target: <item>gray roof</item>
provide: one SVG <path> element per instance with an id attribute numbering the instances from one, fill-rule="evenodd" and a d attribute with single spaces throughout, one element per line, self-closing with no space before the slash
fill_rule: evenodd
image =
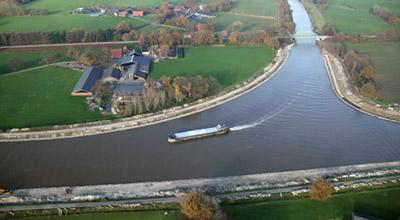
<path id="1" fill-rule="evenodd" d="M 135 56 L 135 57 L 134 61 L 138 63 L 139 65 L 138 71 L 145 72 L 145 73 L 149 73 L 150 69 L 150 67 L 151 59 L 149 57 L 141 56 Z"/>
<path id="2" fill-rule="evenodd" d="M 110 64 L 110 66 L 105 69 L 104 69 L 102 78 L 110 77 L 117 78 L 115 79 L 120 79 L 122 76 L 122 72 L 121 74 L 120 70 L 116 69 L 112 66 Z"/>
<path id="3" fill-rule="evenodd" d="M 93 87 L 96 82 L 102 77 L 103 73 L 103 68 L 101 67 L 88 67 L 86 68 L 85 68 L 83 73 L 81 77 L 74 87 L 73 92 L 92 92 Z"/>
<path id="4" fill-rule="evenodd" d="M 144 86 L 145 82 L 140 80 L 133 81 L 129 80 L 123 80 L 125 81 L 120 81 L 117 85 L 114 95 L 116 96 L 133 95 L 139 95 L 143 93 L 144 91 Z"/>

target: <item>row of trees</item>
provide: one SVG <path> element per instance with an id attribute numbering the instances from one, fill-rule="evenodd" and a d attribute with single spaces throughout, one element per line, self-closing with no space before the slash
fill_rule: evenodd
<path id="1" fill-rule="evenodd" d="M 48 15 L 49 11 L 46 9 L 35 9 L 27 10 L 23 8 L 21 4 L 25 4 L 30 2 L 33 0 L 1 0 L 0 3 L 0 16 L 15 16 L 30 15 L 34 16 L 43 15 Z"/>
<path id="2" fill-rule="evenodd" d="M 360 54 L 355 51 L 350 51 L 346 52 L 344 44 L 346 41 L 355 40 L 348 37 L 341 33 L 342 34 L 337 34 L 333 37 L 325 40 L 318 43 L 320 47 L 324 48 L 332 54 L 341 58 L 344 60 L 344 66 L 349 74 L 352 80 L 360 89 L 360 91 L 364 96 L 372 98 L 376 98 L 376 90 L 374 80 L 374 75 L 375 71 L 373 66 L 367 54 Z"/>
<path id="3" fill-rule="evenodd" d="M 124 117 L 125 117 L 158 110 L 167 106 L 172 106 L 184 102 L 188 102 L 203 98 L 215 94 L 220 91 L 221 87 L 217 80 L 212 77 L 206 79 L 200 76 L 193 77 L 176 77 L 173 79 L 169 77 L 161 77 L 160 82 L 160 89 L 157 83 L 150 80 L 146 82 L 144 93 L 140 95 L 125 97 L 124 102 L 115 102 L 113 107 L 117 113 Z"/>
<path id="4" fill-rule="evenodd" d="M 275 32 L 279 33 L 281 35 L 286 36 L 287 34 L 287 32 L 293 33 L 295 30 L 295 24 L 293 21 L 292 15 L 292 11 L 289 4 L 288 4 L 287 0 L 278 0 L 278 15 L 277 13 L 278 19 L 278 26 L 275 27 Z"/>
<path id="5" fill-rule="evenodd" d="M 400 18 L 396 13 L 389 11 L 386 9 L 382 8 L 378 5 L 374 5 L 370 10 L 370 13 L 373 15 L 380 17 L 381 19 L 387 23 L 392 24 L 396 24 L 400 22 Z"/>

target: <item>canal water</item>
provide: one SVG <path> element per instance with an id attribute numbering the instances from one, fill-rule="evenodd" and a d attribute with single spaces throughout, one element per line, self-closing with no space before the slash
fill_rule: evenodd
<path id="1" fill-rule="evenodd" d="M 252 91 L 234 100 L 219 106 L 191 116 L 147 127 L 101 135 L 69 139 L 12 143 L 0 143 L 0 185 L 9 188 L 120 183 L 167 180 L 187 178 L 225 176 L 325 167 L 354 164 L 400 160 L 400 124 L 385 121 L 361 113 L 349 107 L 339 100 L 332 91 L 323 59 L 314 39 L 298 39 L 287 61 L 280 71 L 270 80 Z M 206 139 L 175 145 L 168 145 L 167 140 L 168 135 L 177 131 L 214 126 L 218 123 L 226 123 L 234 128 L 230 135 Z M 303 6 L 296 0 L 289 0 L 293 13 L 297 32 L 303 34 L 312 33 L 311 23 Z"/>

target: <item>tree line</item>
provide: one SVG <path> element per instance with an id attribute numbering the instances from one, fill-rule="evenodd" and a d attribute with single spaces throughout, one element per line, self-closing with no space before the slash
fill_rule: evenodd
<path id="1" fill-rule="evenodd" d="M 202 76 L 184 77 L 175 77 L 174 79 L 164 76 L 160 78 L 159 82 L 148 80 L 145 84 L 144 94 L 126 97 L 123 102 L 114 102 L 113 107 L 118 114 L 124 117 L 150 112 L 156 111 L 169 106 L 174 106 L 182 103 L 194 101 L 217 93 L 222 89 L 219 83 L 214 77 L 204 78 Z"/>
<path id="2" fill-rule="evenodd" d="M 1 0 L 0 3 L 0 16 L 11 16 L 36 15 L 34 16 L 43 15 L 48 15 L 49 11 L 46 9 L 35 9 L 27 10 L 22 7 L 22 4 L 25 4 L 30 2 L 33 0 Z"/>

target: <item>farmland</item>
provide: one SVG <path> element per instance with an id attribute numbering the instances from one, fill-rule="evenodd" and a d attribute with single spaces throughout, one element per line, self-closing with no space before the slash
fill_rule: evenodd
<path id="1" fill-rule="evenodd" d="M 0 129 L 5 129 L 27 127 L 34 127 L 61 124 L 68 124 L 106 119 L 107 118 L 97 112 L 89 112 L 86 105 L 83 97 L 71 97 L 70 93 L 81 74 L 80 72 L 58 67 L 46 67 L 44 68 L 28 71 L 22 73 L 0 76 L 0 101 L 2 104 L 0 108 Z"/>
<path id="2" fill-rule="evenodd" d="M 356 33 L 375 34 L 385 31 L 398 29 L 400 28 L 400 24 L 394 25 L 386 23 L 380 18 L 369 13 L 371 8 L 375 5 L 379 5 L 381 7 L 396 13 L 400 13 L 400 1 L 370 0 L 354 0 L 350 1 L 346 0 L 336 0 L 334 1 L 329 1 L 328 7 L 322 13 L 327 22 L 334 24 L 338 32 L 342 32 L 348 34 Z"/>
<path id="3" fill-rule="evenodd" d="M 335 195 L 326 202 L 323 203 L 304 199 L 267 202 L 263 203 L 253 203 L 228 206 L 223 207 L 224 212 L 227 213 L 229 219 L 237 220 L 242 219 L 294 219 L 298 220 L 305 219 L 351 219 L 351 215 L 353 211 L 368 213 L 380 218 L 387 219 L 394 219 L 400 215 L 400 203 L 398 203 L 398 199 L 400 196 L 400 188 L 395 188 L 393 189 L 388 189 L 373 191 L 358 192 Z"/>
<path id="4" fill-rule="evenodd" d="M 0 32 L 19 32 L 42 31 L 59 31 L 63 30 L 68 31 L 75 28 L 83 28 L 86 30 L 91 30 L 113 28 L 121 21 L 126 21 L 130 23 L 136 31 L 153 31 L 157 28 L 151 22 L 155 20 L 155 17 L 151 15 L 146 15 L 143 19 L 139 18 L 119 18 L 110 16 L 92 17 L 85 15 L 73 15 L 69 13 L 75 9 L 81 7 L 87 7 L 93 5 L 106 5 L 110 2 L 106 0 L 80 1 L 75 0 L 58 2 L 54 0 L 37 0 L 24 6 L 26 10 L 40 9 L 48 9 L 50 14 L 45 16 L 22 16 L 0 17 Z M 220 13 L 217 18 L 210 20 L 215 23 L 216 31 L 227 30 L 231 30 L 231 26 L 234 21 L 240 21 L 244 24 L 242 31 L 250 31 L 259 30 L 263 26 L 267 26 L 271 27 L 276 21 L 272 18 L 275 16 L 276 2 L 273 0 L 264 1 L 260 0 L 253 0 L 249 1 L 239 0 L 230 13 Z M 113 6 L 131 6 L 150 7 L 158 5 L 163 1 L 160 0 L 141 1 L 137 0 L 131 1 L 127 0 L 113 1 Z M 245 15 L 256 16 L 266 16 L 269 18 L 255 17 L 250 17 Z M 178 3 L 183 1 L 177 0 L 172 2 Z"/>
<path id="5" fill-rule="evenodd" d="M 152 78 L 157 79 L 162 76 L 190 76 L 201 75 L 205 77 L 213 76 L 218 80 L 223 87 L 227 87 L 247 79 L 252 75 L 270 62 L 274 56 L 274 52 L 271 48 L 263 46 L 245 47 L 246 46 L 232 47 L 221 48 L 217 47 L 193 47 L 185 49 L 186 57 L 183 59 L 171 60 L 158 63 L 154 63 L 150 76 Z M 251 54 L 251 56 L 246 56 L 246 54 Z"/>
<path id="6" fill-rule="evenodd" d="M 400 66 L 399 62 L 400 58 L 400 43 L 396 42 L 394 43 L 374 43 L 352 44 L 347 44 L 347 50 L 354 50 L 360 53 L 367 53 L 371 60 L 376 72 L 374 78 L 376 82 L 377 86 L 378 94 L 378 98 L 384 101 L 400 103 Z"/>
<path id="7" fill-rule="evenodd" d="M 9 69 L 8 64 L 9 60 L 14 57 L 20 60 L 20 68 L 17 69 L 23 69 L 30 68 L 42 65 L 41 61 L 44 54 L 54 55 L 58 54 L 60 56 L 52 61 L 57 62 L 59 62 L 71 60 L 69 58 L 65 57 L 66 50 L 58 50 L 56 51 L 49 51 L 45 53 L 41 52 L 34 51 L 24 52 L 1 52 L 0 55 L 0 75 L 2 75 L 13 71 Z"/>

